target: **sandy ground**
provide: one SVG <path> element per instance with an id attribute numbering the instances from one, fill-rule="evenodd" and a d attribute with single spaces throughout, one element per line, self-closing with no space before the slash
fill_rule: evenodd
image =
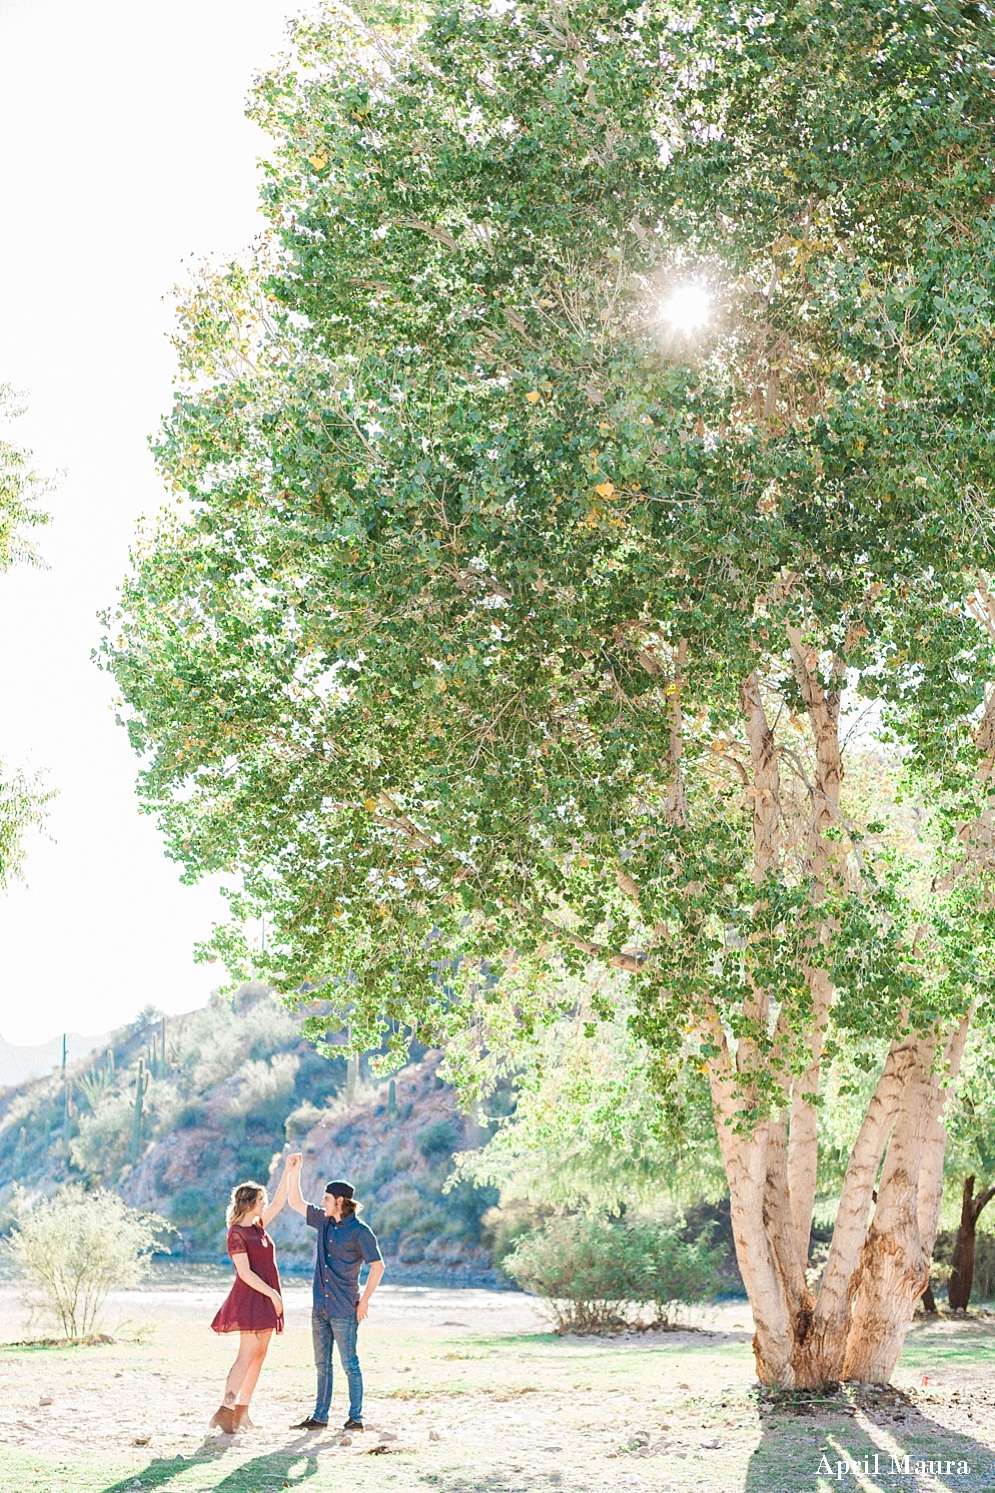
<path id="1" fill-rule="evenodd" d="M 533 1299 L 511 1292 L 382 1287 L 361 1340 L 367 1387 L 366 1432 L 348 1439 L 335 1429 L 317 1436 L 291 1432 L 290 1423 L 312 1409 L 308 1289 L 298 1282 L 286 1287 L 287 1332 L 274 1342 L 251 1412 L 259 1428 L 230 1439 L 207 1430 L 235 1344 L 211 1334 L 207 1326 L 226 1288 L 223 1273 L 113 1296 L 104 1315 L 115 1342 L 83 1349 L 12 1346 L 31 1332 L 16 1287 L 0 1285 L 0 1487 L 0 1489 L 115 1493 L 133 1487 L 254 1493 L 311 1483 L 316 1492 L 347 1477 L 353 1487 L 530 1493 L 537 1489 L 799 1493 L 842 1487 L 995 1490 L 995 1322 L 941 1321 L 913 1327 L 892 1393 L 850 1391 L 831 1402 L 769 1400 L 754 1384 L 748 1309 L 742 1303 L 699 1313 L 699 1330 L 593 1339 L 556 1338 Z M 338 1377 L 331 1427 L 345 1420 L 344 1383 Z M 916 1460 L 933 1462 L 933 1472 L 915 1476 Z"/>

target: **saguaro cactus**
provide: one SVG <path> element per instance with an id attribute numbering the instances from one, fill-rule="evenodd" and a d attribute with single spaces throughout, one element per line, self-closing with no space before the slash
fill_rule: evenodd
<path id="1" fill-rule="evenodd" d="M 138 1071 L 136 1075 L 131 1154 L 131 1163 L 136 1166 L 140 1150 L 143 1107 L 145 1095 L 148 1087 L 149 1077 L 145 1067 L 144 1059 L 139 1059 Z"/>
<path id="2" fill-rule="evenodd" d="M 73 1099 L 73 1082 L 71 1078 L 66 1078 L 64 1088 L 63 1142 L 63 1152 L 67 1168 L 69 1164 L 69 1150 L 71 1135 L 71 1123 L 74 1112 Z"/>
<path id="3" fill-rule="evenodd" d="M 395 1080 L 392 1077 L 389 1082 L 387 1112 L 388 1120 L 392 1122 L 396 1121 L 397 1117 L 396 1088 Z"/>

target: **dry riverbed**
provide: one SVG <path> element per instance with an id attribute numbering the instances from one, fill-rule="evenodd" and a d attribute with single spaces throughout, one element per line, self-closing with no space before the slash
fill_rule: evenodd
<path id="1" fill-rule="evenodd" d="M 120 1493 L 140 1487 L 174 1493 L 266 1493 L 271 1489 L 339 1487 L 448 1493 L 625 1490 L 641 1493 L 813 1493 L 827 1489 L 959 1489 L 966 1493 L 995 1493 L 995 1322 L 942 1320 L 913 1327 L 892 1393 L 849 1391 L 826 1402 L 761 1396 L 753 1376 L 749 1314 L 742 1304 L 700 1312 L 697 1330 L 595 1339 L 557 1338 L 532 1299 L 512 1292 L 382 1287 L 362 1337 L 367 1386 L 366 1432 L 346 1438 L 335 1430 L 311 1437 L 288 1428 L 313 1407 L 307 1288 L 299 1282 L 287 1287 L 287 1331 L 273 1346 L 252 1411 L 259 1428 L 230 1439 L 207 1430 L 235 1344 L 212 1335 L 207 1326 L 226 1287 L 224 1275 L 207 1269 L 160 1278 L 149 1289 L 116 1295 L 104 1315 L 115 1341 L 83 1349 L 34 1345 L 15 1286 L 0 1288 L 0 1493 Z M 332 1427 L 345 1420 L 344 1384 L 337 1376 Z M 915 1475 L 916 1462 L 932 1463 L 932 1472 Z"/>

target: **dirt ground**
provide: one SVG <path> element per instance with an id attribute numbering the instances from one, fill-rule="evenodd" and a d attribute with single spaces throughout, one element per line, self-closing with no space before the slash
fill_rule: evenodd
<path id="1" fill-rule="evenodd" d="M 512 1292 L 382 1287 L 360 1341 L 367 1387 L 366 1432 L 348 1439 L 335 1429 L 317 1436 L 291 1432 L 289 1424 L 312 1409 L 308 1288 L 298 1281 L 286 1288 L 287 1330 L 273 1345 L 251 1412 L 259 1428 L 231 1438 L 208 1432 L 235 1342 L 214 1337 L 207 1326 L 227 1286 L 222 1273 L 206 1270 L 111 1298 L 104 1319 L 115 1341 L 82 1349 L 25 1343 L 41 1329 L 28 1323 L 16 1287 L 0 1285 L 0 1493 L 120 1493 L 138 1487 L 176 1493 L 258 1493 L 285 1488 L 332 1489 L 346 1479 L 351 1488 L 450 1493 L 621 1490 L 644 1493 L 824 1493 L 828 1489 L 957 1489 L 969 1493 L 995 1493 L 995 1321 L 947 1320 L 913 1326 L 891 1393 L 850 1391 L 827 1402 L 763 1396 L 754 1382 L 748 1309 L 739 1303 L 698 1313 L 698 1330 L 592 1339 L 557 1338 L 532 1299 Z M 332 1428 L 345 1420 L 344 1384 L 337 1372 Z"/>

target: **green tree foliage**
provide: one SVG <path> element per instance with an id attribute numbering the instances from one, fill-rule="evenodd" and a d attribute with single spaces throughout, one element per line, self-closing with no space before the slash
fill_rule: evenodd
<path id="1" fill-rule="evenodd" d="M 491 1048 L 493 1068 L 500 1074 L 513 1073 L 514 1111 L 493 1116 L 494 1132 L 481 1149 L 462 1153 L 457 1174 L 499 1187 L 504 1208 L 523 1202 L 548 1209 L 609 1210 L 656 1206 L 663 1190 L 675 1204 L 717 1199 L 726 1193 L 706 1076 L 700 1064 L 687 1064 L 676 1086 L 665 1073 L 662 1095 L 651 1049 L 630 1030 L 635 1009 L 624 976 L 599 993 L 610 996 L 614 1014 L 610 1020 L 596 1021 L 591 1008 L 592 989 L 581 987 L 574 1011 L 539 1027 L 534 1037 L 515 1042 L 512 1053 Z M 488 1119 L 493 1105 L 486 1099 L 481 1107 L 481 1118 Z"/>
<path id="2" fill-rule="evenodd" d="M 273 938 L 258 962 L 287 993 L 322 989 L 368 1048 L 403 1021 L 433 1041 L 488 1001 L 526 1028 L 548 1010 L 543 974 L 598 965 L 631 974 L 639 1007 L 633 1029 L 674 1077 L 691 1060 L 706 1065 L 764 1379 L 790 1385 L 889 1375 L 933 1242 L 941 1144 L 913 1116 L 941 1114 L 940 1073 L 956 1071 L 968 1018 L 991 991 L 988 804 L 995 752 L 991 502 L 993 202 L 990 21 L 983 9 L 833 1 L 746 12 L 726 5 L 514 4 L 484 10 L 464 1 L 438 4 L 423 27 L 389 29 L 335 7 L 295 29 L 295 52 L 260 84 L 254 113 L 275 138 L 264 197 L 272 234 L 253 262 L 203 276 L 184 303 L 178 346 L 183 374 L 157 453 L 181 505 L 143 536 L 106 644 L 136 749 L 147 756 L 142 792 L 188 875 L 238 873 L 234 926 L 214 946 L 235 964 L 247 953 L 238 919 L 267 911 Z M 848 1164 L 837 1230 L 817 1302 L 803 1278 L 817 1171 L 815 1121 L 821 1069 L 846 1042 L 878 1040 L 885 1060 Z M 841 698 L 845 684 L 875 705 L 937 807 L 932 839 L 911 857 L 842 795 Z M 673 309 L 688 292 L 709 297 L 708 326 L 691 335 Z M 920 1207 L 900 1202 L 901 1178 L 919 1175 Z M 871 1191 L 886 1146 L 889 1152 L 870 1235 Z"/>
<path id="3" fill-rule="evenodd" d="M 69 1185 L 51 1198 L 22 1210 L 9 1240 L 3 1245 L 19 1272 L 40 1292 L 47 1308 L 60 1324 L 66 1337 L 75 1342 L 92 1335 L 109 1290 L 136 1282 L 148 1273 L 151 1256 L 170 1229 L 165 1219 L 129 1208 L 116 1194 L 102 1190 L 86 1194 L 80 1185 Z"/>
<path id="4" fill-rule="evenodd" d="M 953 1222 L 960 1205 L 961 1182 L 967 1173 L 976 1172 L 986 1185 L 995 1182 L 995 1056 L 983 1033 L 973 1036 L 966 1051 L 960 1086 L 947 1123 L 948 1134 L 949 1187 L 946 1200 L 950 1206 L 949 1221 Z"/>

